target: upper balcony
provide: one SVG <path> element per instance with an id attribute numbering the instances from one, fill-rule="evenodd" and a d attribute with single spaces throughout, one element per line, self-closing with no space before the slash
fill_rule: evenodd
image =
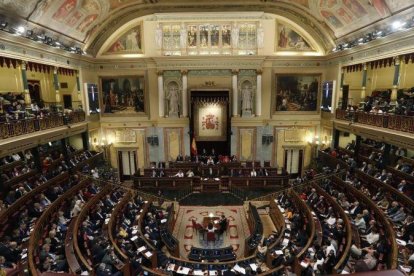
<path id="1" fill-rule="evenodd" d="M 355 123 L 372 126 L 380 128 L 409 133 L 414 133 L 414 116 L 408 116 L 388 114 L 378 114 L 368 113 L 361 111 L 349 111 L 340 109 L 336 109 L 336 119 L 339 120 L 349 121 L 351 123 Z"/>
<path id="2" fill-rule="evenodd" d="M 80 123 L 85 121 L 85 112 L 82 110 L 77 110 L 69 113 L 58 112 L 50 113 L 42 117 L 41 117 L 14 119 L 7 118 L 2 122 L 0 122 L 0 139 L 5 139 L 9 138 L 28 134 L 40 131 L 46 130 L 63 126 L 68 125 Z"/>

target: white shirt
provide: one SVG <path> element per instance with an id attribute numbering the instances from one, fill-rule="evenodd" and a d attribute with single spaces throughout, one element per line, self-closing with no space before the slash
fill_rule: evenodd
<path id="1" fill-rule="evenodd" d="M 373 232 L 369 233 L 366 237 L 366 238 L 368 242 L 368 243 L 372 244 L 376 243 L 379 239 L 379 235 L 378 233 L 374 233 Z"/>

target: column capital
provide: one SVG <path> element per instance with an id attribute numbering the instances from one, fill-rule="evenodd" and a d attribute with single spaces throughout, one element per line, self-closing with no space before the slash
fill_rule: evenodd
<path id="1" fill-rule="evenodd" d="M 400 60 L 401 62 L 400 56 L 395 56 L 394 59 L 394 65 L 396 66 L 400 65 Z"/>
<path id="2" fill-rule="evenodd" d="M 256 72 L 257 75 L 262 75 L 263 71 L 262 69 L 257 69 Z"/>
<path id="3" fill-rule="evenodd" d="M 363 63 L 363 70 L 366 71 L 367 69 L 367 63 Z"/>
<path id="4" fill-rule="evenodd" d="M 184 69 L 182 70 L 181 71 L 181 75 L 187 75 L 188 74 L 188 70 Z"/>
<path id="5" fill-rule="evenodd" d="M 54 69 L 53 73 L 54 71 L 54 75 L 55 74 L 59 73 L 58 72 L 59 67 L 58 69 L 58 67 L 54 67 L 53 71 Z"/>
<path id="6" fill-rule="evenodd" d="M 232 75 L 236 75 L 240 72 L 239 71 L 238 69 L 233 69 L 231 70 L 232 74 Z"/>
<path id="7" fill-rule="evenodd" d="M 26 61 L 22 61 L 21 65 L 21 69 L 23 70 L 27 70 L 27 62 Z"/>
<path id="8" fill-rule="evenodd" d="M 158 76 L 163 76 L 163 70 L 158 70 L 157 73 Z"/>

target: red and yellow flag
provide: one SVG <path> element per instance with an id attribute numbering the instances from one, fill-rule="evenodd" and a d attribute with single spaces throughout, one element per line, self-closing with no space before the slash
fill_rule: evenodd
<path id="1" fill-rule="evenodd" d="M 191 152 L 193 156 L 196 156 L 197 154 L 197 145 L 195 139 L 195 137 L 193 137 L 191 147 Z"/>

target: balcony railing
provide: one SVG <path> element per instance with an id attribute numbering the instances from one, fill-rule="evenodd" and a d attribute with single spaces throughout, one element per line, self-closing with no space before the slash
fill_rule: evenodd
<path id="1" fill-rule="evenodd" d="M 0 123 L 0 139 L 4 139 L 8 138 L 27 134 L 32 133 L 36 131 L 40 131 L 58 127 L 65 125 L 73 124 L 85 121 L 85 111 L 74 111 L 69 114 L 65 115 L 61 113 L 53 113 L 45 117 L 41 118 L 31 118 L 18 120 L 5 123 Z"/>
<path id="2" fill-rule="evenodd" d="M 407 116 L 387 114 L 374 114 L 358 111 L 350 111 L 338 109 L 336 111 L 336 119 L 350 121 L 354 123 L 358 123 L 382 128 L 391 129 L 404 132 L 414 133 L 414 116 Z"/>

